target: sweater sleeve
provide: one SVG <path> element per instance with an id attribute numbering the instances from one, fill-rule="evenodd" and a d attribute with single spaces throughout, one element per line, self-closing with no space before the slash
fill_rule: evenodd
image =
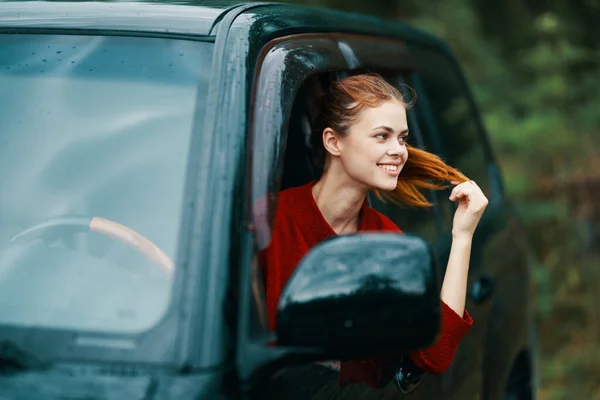
<path id="1" fill-rule="evenodd" d="M 430 347 L 416 351 L 410 354 L 411 359 L 415 365 L 426 372 L 433 374 L 440 374 L 446 371 L 452 364 L 457 349 L 460 342 L 474 322 L 466 309 L 462 318 L 443 301 L 441 303 L 441 324 L 440 335 L 435 343 Z"/>
<path id="2" fill-rule="evenodd" d="M 471 327 L 473 322 L 470 315 L 466 309 L 463 317 L 461 317 L 442 301 L 441 306 L 441 332 L 439 337 L 433 345 L 427 348 L 416 351 L 410 354 L 411 359 L 415 365 L 424 371 L 431 374 L 440 374 L 446 371 L 452 363 L 459 344 L 461 340 Z M 344 386 L 357 383 L 363 383 L 374 388 L 380 388 L 388 383 L 383 379 L 385 376 L 386 364 L 384 360 L 368 359 L 345 361 L 340 363 L 339 386 Z"/>

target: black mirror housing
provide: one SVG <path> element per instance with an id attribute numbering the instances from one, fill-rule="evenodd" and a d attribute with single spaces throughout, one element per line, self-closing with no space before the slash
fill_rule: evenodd
<path id="1" fill-rule="evenodd" d="M 364 233 L 336 237 L 325 241 L 314 247 L 301 261 L 281 295 L 277 315 L 277 346 L 309 347 L 336 357 L 353 357 L 359 354 L 402 354 L 432 344 L 438 334 L 440 325 L 440 307 L 438 279 L 429 246 L 423 239 L 412 235 L 388 233 Z"/>

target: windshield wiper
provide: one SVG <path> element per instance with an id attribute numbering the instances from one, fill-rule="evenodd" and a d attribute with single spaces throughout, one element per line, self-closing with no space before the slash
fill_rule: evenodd
<path id="1" fill-rule="evenodd" d="M 36 357 L 10 341 L 0 341 L 0 374 L 3 374 L 43 369 L 46 365 Z"/>

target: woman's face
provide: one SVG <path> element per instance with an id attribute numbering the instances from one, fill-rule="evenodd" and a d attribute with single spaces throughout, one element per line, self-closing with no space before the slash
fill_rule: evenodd
<path id="1" fill-rule="evenodd" d="M 408 157 L 408 153 L 405 143 L 408 130 L 406 111 L 403 105 L 396 101 L 387 101 L 374 108 L 363 108 L 359 113 L 358 118 L 345 137 L 339 139 L 339 160 L 347 174 L 351 179 L 373 190 L 374 189 L 390 191 L 396 188 L 399 175 Z"/>

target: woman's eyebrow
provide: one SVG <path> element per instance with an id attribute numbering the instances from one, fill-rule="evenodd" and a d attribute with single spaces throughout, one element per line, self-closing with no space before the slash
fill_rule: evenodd
<path id="1" fill-rule="evenodd" d="M 390 133 L 394 133 L 394 129 L 391 128 L 391 127 L 383 125 L 373 128 L 373 130 L 377 130 L 382 129 Z M 408 127 L 400 132 L 402 134 L 408 134 L 409 132 Z"/>

